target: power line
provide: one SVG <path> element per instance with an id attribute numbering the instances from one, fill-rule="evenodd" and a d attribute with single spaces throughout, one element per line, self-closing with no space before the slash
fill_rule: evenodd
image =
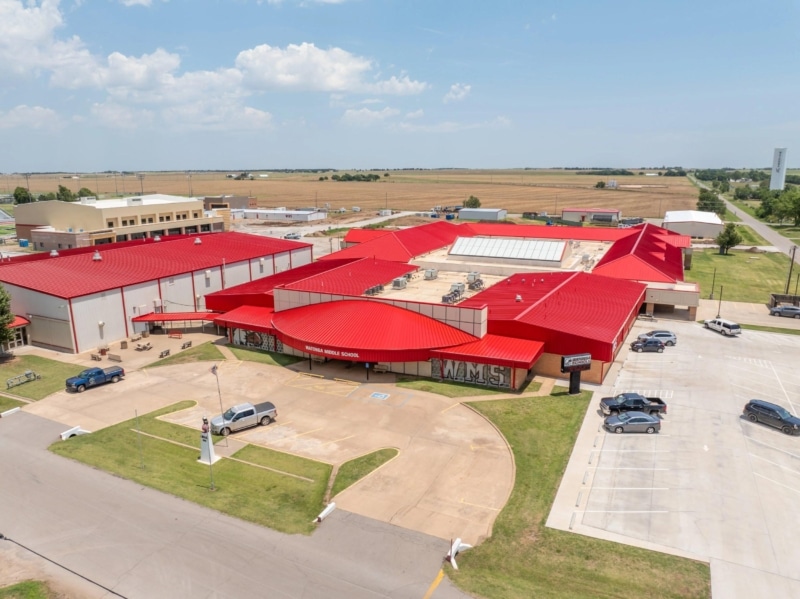
<path id="1" fill-rule="evenodd" d="M 126 597 L 107 587 L 61 564 L 10 538 L 5 536 L 0 532 L 0 540 L 4 540 L 8 541 L 61 568 L 75 575 L 100 588 L 113 595 L 123 599 L 127 599 Z"/>

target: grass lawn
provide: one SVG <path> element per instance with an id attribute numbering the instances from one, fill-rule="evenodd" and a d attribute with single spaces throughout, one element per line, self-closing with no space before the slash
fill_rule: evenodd
<path id="1" fill-rule="evenodd" d="M 735 214 L 726 208 L 726 212 L 722 220 L 725 222 L 741 222 L 741 218 L 736 214 Z"/>
<path id="2" fill-rule="evenodd" d="M 447 570 L 458 586 L 473 594 L 494 599 L 563 598 L 710 598 L 710 571 L 707 564 L 570 533 L 546 528 L 545 523 L 590 399 L 590 392 L 570 397 L 563 388 L 556 388 L 552 396 L 510 399 L 470 404 L 496 425 L 505 436 L 513 450 L 516 464 L 515 486 L 509 501 L 495 522 L 492 536 L 482 544 L 461 554 L 458 560 L 460 571 Z"/>
<path id="3" fill-rule="evenodd" d="M 0 395 L 0 412 L 2 412 L 17 407 L 21 407 L 25 405 L 25 403 L 21 401 Z"/>
<path id="4" fill-rule="evenodd" d="M 51 592 L 48 586 L 44 582 L 31 580 L 25 581 L 6 587 L 0 588 L 0 599 L 52 599 L 56 597 L 55 593 Z"/>
<path id="5" fill-rule="evenodd" d="M 80 365 L 68 364 L 32 355 L 21 355 L 0 363 L 0 381 L 4 381 L 14 376 L 21 375 L 27 370 L 31 370 L 42 376 L 41 380 L 31 381 L 9 389 L 9 393 L 34 400 L 39 400 L 57 391 L 65 389 L 65 380 L 80 373 L 83 369 Z"/>
<path id="6" fill-rule="evenodd" d="M 180 364 L 192 363 L 200 361 L 222 361 L 225 359 L 223 355 L 215 345 L 210 342 L 206 342 L 194 347 L 179 352 L 153 363 L 150 367 L 166 366 Z"/>
<path id="7" fill-rule="evenodd" d="M 216 490 L 211 492 L 209 467 L 197 462 L 199 451 L 198 431 L 158 420 L 157 416 L 191 406 L 194 402 L 183 402 L 140 417 L 139 425 L 143 431 L 197 447 L 193 450 L 158 439 L 137 435 L 135 419 L 86 435 L 54 443 L 50 448 L 54 453 L 71 458 L 136 482 L 239 518 L 291 534 L 310 534 L 314 528 L 312 521 L 320 511 L 331 470 L 329 465 L 254 447 L 248 447 L 238 452 L 235 457 L 313 479 L 313 483 L 225 459 L 219 461 L 212 467 Z"/>
<path id="8" fill-rule="evenodd" d="M 792 225 L 786 224 L 781 225 L 775 224 L 769 224 L 770 228 L 771 228 L 783 236 L 791 239 L 795 239 L 800 238 L 800 227 L 796 227 Z"/>
<path id="9" fill-rule="evenodd" d="M 339 493 L 363 478 L 376 469 L 394 457 L 399 453 L 397 449 L 393 448 L 385 448 L 349 461 L 341 465 L 339 469 L 330 495 L 334 497 Z"/>
<path id="10" fill-rule="evenodd" d="M 269 352 L 264 350 L 229 345 L 228 347 L 238 359 L 245 361 L 251 361 L 276 366 L 286 366 L 304 360 L 302 358 L 285 354 Z"/>
<path id="11" fill-rule="evenodd" d="M 753 254 L 746 252 L 731 250 L 728 255 L 719 255 L 718 250 L 694 250 L 692 260 L 692 268 L 685 273 L 685 280 L 699 283 L 702 298 L 708 298 L 712 290 L 712 282 L 716 268 L 714 296 L 719 300 L 720 286 L 724 287 L 722 301 L 765 303 L 769 302 L 769 294 L 774 292 L 782 293 L 788 273 L 789 257 L 779 253 L 769 253 Z"/>
<path id="12" fill-rule="evenodd" d="M 452 398 L 487 395 L 494 395 L 502 393 L 511 393 L 506 388 L 492 388 L 477 384 L 449 381 L 439 381 L 431 379 L 402 376 L 398 376 L 396 385 L 399 387 L 439 394 L 448 397 Z M 526 391 L 537 391 L 542 384 L 538 382 L 532 382 L 526 389 Z"/>
<path id="13" fill-rule="evenodd" d="M 741 328 L 744 329 L 783 334 L 792 335 L 800 335 L 800 330 L 796 329 L 791 329 L 778 327 L 764 326 L 760 325 L 740 324 Z"/>
<path id="14" fill-rule="evenodd" d="M 772 244 L 763 238 L 750 227 L 746 225 L 737 225 L 737 230 L 742 237 L 742 241 L 740 245 L 755 246 L 767 246 Z"/>

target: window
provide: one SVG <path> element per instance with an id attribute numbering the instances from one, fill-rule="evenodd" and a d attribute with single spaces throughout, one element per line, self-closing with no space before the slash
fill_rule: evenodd
<path id="1" fill-rule="evenodd" d="M 152 223 L 154 222 L 153 217 L 149 217 L 147 221 L 148 223 Z"/>
<path id="2" fill-rule="evenodd" d="M 199 217 L 199 213 L 195 212 L 193 214 L 193 218 L 195 218 L 195 219 Z"/>
<path id="3" fill-rule="evenodd" d="M 108 220 L 107 225 L 109 228 L 113 228 L 114 227 L 114 223 L 113 221 L 109 221 Z"/>
<path id="4" fill-rule="evenodd" d="M 60 242 L 58 245 L 58 249 L 62 249 L 62 245 Z"/>
<path id="5" fill-rule="evenodd" d="M 163 216 L 159 216 L 159 222 L 164 222 L 164 218 Z"/>
<path id="6" fill-rule="evenodd" d="M 169 215 L 168 214 L 165 218 L 166 221 L 170 221 L 171 220 L 171 216 Z"/>

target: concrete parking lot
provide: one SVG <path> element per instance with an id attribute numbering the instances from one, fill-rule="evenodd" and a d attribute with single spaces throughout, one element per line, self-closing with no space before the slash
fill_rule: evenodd
<path id="1" fill-rule="evenodd" d="M 167 415 L 164 419 L 199 430 L 204 416 L 212 417 L 220 412 L 220 394 L 224 408 L 245 401 L 274 401 L 279 411 L 278 421 L 267 427 L 258 427 L 234 434 L 237 442 L 246 442 L 336 465 L 382 448 L 398 448 L 399 455 L 334 499 L 341 509 L 444 539 L 460 537 L 472 545 L 489 536 L 495 519 L 509 497 L 514 481 L 513 459 L 504 439 L 490 423 L 455 399 L 394 386 L 394 375 L 373 375 L 368 383 L 361 372 L 349 373 L 342 364 L 316 365 L 313 373 L 302 372 L 306 363 L 299 363 L 296 370 L 236 360 L 231 356 L 219 364 L 220 393 L 208 362 L 127 371 L 124 382 L 91 389 L 81 394 L 60 392 L 24 408 L 29 412 L 64 424 L 65 429 L 76 425 L 94 431 L 183 400 L 194 400 L 198 404 L 190 409 Z"/>
<path id="2" fill-rule="evenodd" d="M 550 517 L 549 526 L 710 561 L 714 597 L 800 597 L 800 545 L 796 540 L 800 517 L 800 437 L 789 437 L 774 429 L 751 423 L 742 417 L 743 406 L 750 398 L 762 398 L 782 405 L 797 415 L 800 406 L 800 373 L 797 369 L 800 337 L 745 330 L 739 338 L 726 338 L 703 328 L 699 323 L 662 322 L 635 325 L 632 336 L 655 327 L 676 331 L 679 343 L 662 354 L 620 354 L 621 367 L 594 396 Z M 659 435 L 617 435 L 604 433 L 598 406 L 600 397 L 625 390 L 663 397 L 670 407 Z M 772 326 L 783 324 L 789 319 L 773 320 Z"/>

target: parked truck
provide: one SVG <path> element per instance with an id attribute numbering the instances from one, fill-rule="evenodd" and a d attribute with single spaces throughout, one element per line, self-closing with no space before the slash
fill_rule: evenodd
<path id="1" fill-rule="evenodd" d="M 638 411 L 653 415 L 667 414 L 667 406 L 663 400 L 657 397 L 645 397 L 638 393 L 630 392 L 626 392 L 613 397 L 606 397 L 601 399 L 600 407 L 604 415 L 619 414 L 623 412 Z"/>
<path id="2" fill-rule="evenodd" d="M 105 369 L 97 367 L 87 369 L 83 371 L 75 377 L 71 377 L 66 380 L 66 390 L 81 393 L 88 388 L 108 383 L 117 383 L 125 376 L 125 372 L 123 368 L 118 366 L 114 366 Z"/>
<path id="3" fill-rule="evenodd" d="M 236 405 L 230 408 L 221 415 L 214 418 L 210 422 L 210 429 L 213 434 L 227 436 L 232 432 L 260 425 L 265 426 L 274 421 L 277 417 L 277 411 L 275 405 L 270 402 L 264 402 L 254 405 L 251 403 L 244 403 Z"/>

